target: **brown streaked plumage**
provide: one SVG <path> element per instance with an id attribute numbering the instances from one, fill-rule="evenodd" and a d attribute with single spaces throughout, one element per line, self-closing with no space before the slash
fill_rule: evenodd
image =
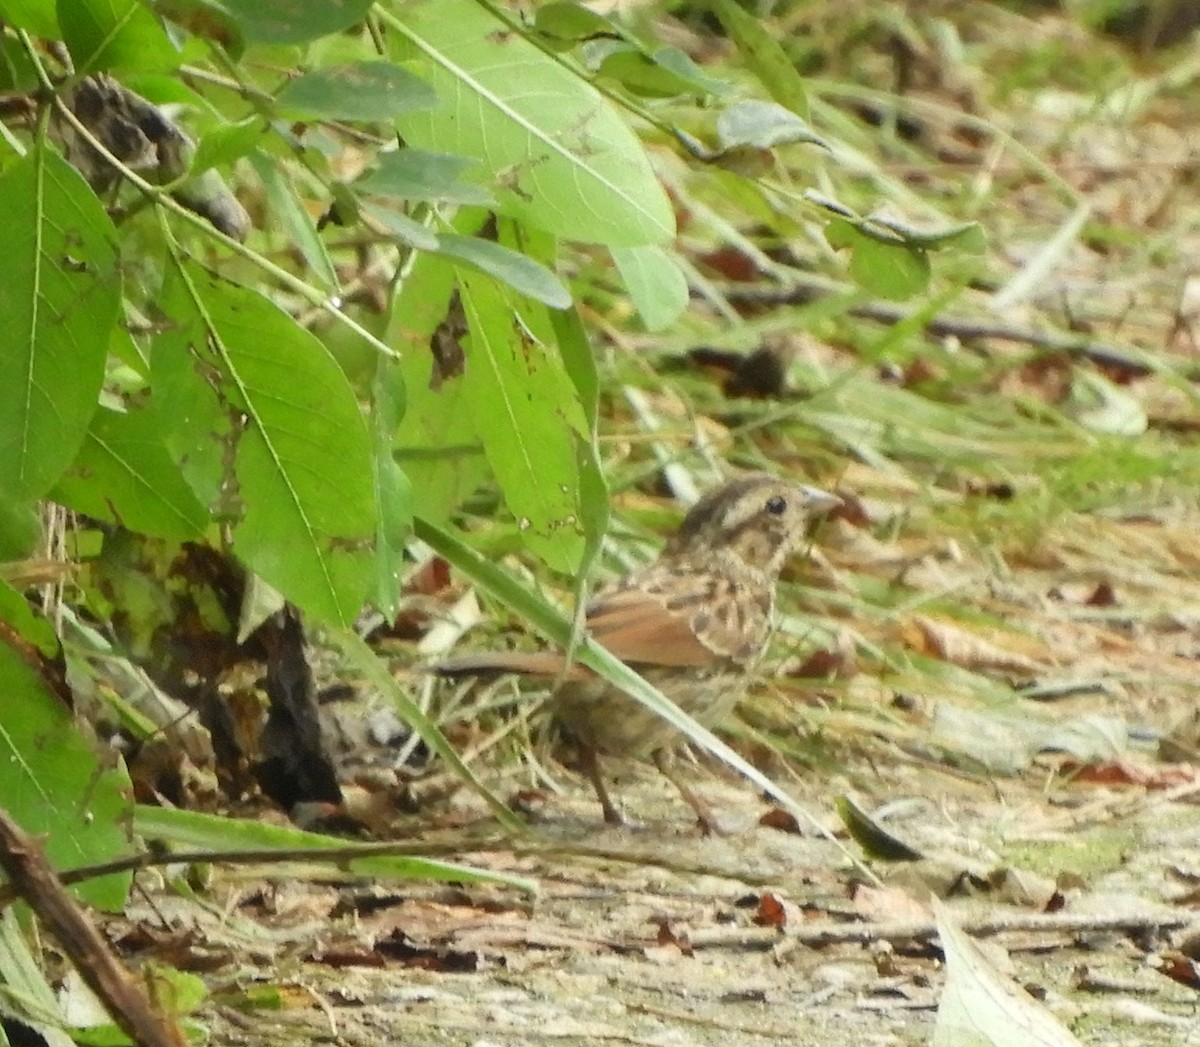
<path id="1" fill-rule="evenodd" d="M 787 558 L 803 542 L 810 522 L 841 503 L 834 495 L 761 473 L 739 476 L 710 491 L 692 507 L 657 559 L 600 591 L 585 609 L 588 635 L 639 672 L 699 722 L 711 727 L 727 716 L 743 692 L 767 639 L 773 612 L 775 583 Z M 436 666 L 439 673 L 456 676 L 512 673 L 558 678 L 554 713 L 567 734 L 580 745 L 586 769 L 610 824 L 623 821 L 599 773 L 598 754 L 651 758 L 694 809 L 704 830 L 714 829 L 714 819 L 705 802 L 678 779 L 669 763 L 669 751 L 679 733 L 650 710 L 580 665 L 567 666 L 564 656 L 556 653 L 484 652 L 451 659 Z"/>

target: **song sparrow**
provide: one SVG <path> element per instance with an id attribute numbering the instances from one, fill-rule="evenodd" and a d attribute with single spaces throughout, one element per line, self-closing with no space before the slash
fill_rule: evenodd
<path id="1" fill-rule="evenodd" d="M 810 522 L 840 504 L 840 499 L 824 491 L 759 473 L 739 476 L 708 492 L 692 507 L 657 559 L 598 592 L 586 609 L 586 628 L 591 637 L 640 673 L 700 723 L 710 727 L 725 718 L 741 695 L 766 643 L 774 607 L 775 585 L 786 558 L 803 542 Z M 554 708 L 557 720 L 580 748 L 585 769 L 601 803 L 606 823 L 624 821 L 601 776 L 597 754 L 649 757 L 695 811 L 703 830 L 712 832 L 716 823 L 706 803 L 677 777 L 669 760 L 670 748 L 679 738 L 677 730 L 625 693 L 580 665 L 568 666 L 562 654 L 509 652 L 472 653 L 440 663 L 438 673 L 455 676 L 513 673 L 558 679 Z"/>

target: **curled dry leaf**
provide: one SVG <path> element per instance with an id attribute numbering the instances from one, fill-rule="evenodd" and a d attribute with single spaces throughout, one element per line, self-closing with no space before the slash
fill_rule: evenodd
<path id="1" fill-rule="evenodd" d="M 796 903 L 775 892 L 765 892 L 761 897 L 754 919 L 756 923 L 762 926 L 774 927 L 783 930 L 799 927 L 804 921 L 802 911 Z"/>
<path id="2" fill-rule="evenodd" d="M 902 630 L 904 639 L 909 646 L 922 653 L 974 670 L 988 669 L 1031 674 L 1042 671 L 1045 667 L 1038 661 L 1048 653 L 1032 638 L 1013 633 L 990 630 L 990 636 L 971 631 L 959 624 L 917 615 L 908 620 Z"/>

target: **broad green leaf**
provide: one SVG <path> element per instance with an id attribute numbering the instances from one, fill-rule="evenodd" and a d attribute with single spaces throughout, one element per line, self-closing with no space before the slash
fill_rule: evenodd
<path id="1" fill-rule="evenodd" d="M 750 69 L 754 72 L 776 102 L 803 117 L 809 116 L 804 83 L 792 61 L 761 19 L 752 14 L 734 0 L 707 0 L 708 6 L 714 11 Z"/>
<path id="2" fill-rule="evenodd" d="M 545 344 L 555 344 L 565 372 L 573 385 L 583 413 L 585 434 L 575 441 L 579 484 L 580 519 L 584 535 L 584 551 L 576 575 L 574 591 L 578 602 L 583 602 L 588 580 L 587 573 L 602 544 L 608 525 L 609 494 L 597 440 L 600 386 L 594 351 L 578 311 L 572 307 L 565 309 L 530 308 L 523 311 L 522 319 L 536 339 Z M 532 230 L 509 219 L 502 219 L 496 224 L 500 242 L 510 246 L 519 246 L 529 256 L 551 267 L 558 255 L 558 241 L 548 234 Z"/>
<path id="3" fill-rule="evenodd" d="M 437 252 L 464 263 L 502 282 L 522 294 L 556 309 L 564 309 L 573 304 L 570 293 L 553 272 L 529 257 L 495 242 L 477 237 L 442 234 L 438 237 L 439 242 Z"/>
<path id="4" fill-rule="evenodd" d="M 849 271 L 855 282 L 871 294 L 894 300 L 904 300 L 921 292 L 928 284 L 931 271 L 927 254 L 924 249 L 908 245 L 898 236 L 891 242 L 869 235 L 855 222 L 837 218 L 828 224 L 825 231 L 826 238 L 833 248 L 849 248 L 851 253 Z"/>
<path id="5" fill-rule="evenodd" d="M 19 560 L 31 556 L 42 537 L 42 526 L 39 514 L 33 502 L 20 502 L 0 497 L 0 563 Z"/>
<path id="6" fill-rule="evenodd" d="M 245 49 L 246 40 L 244 28 L 223 0 L 145 0 L 147 6 L 201 40 L 210 41 L 219 45 L 234 59 L 240 58 Z"/>
<path id="7" fill-rule="evenodd" d="M 59 644 L 53 625 L 46 619 L 35 612 L 26 597 L 0 579 L 0 620 L 48 658 L 53 658 L 58 654 Z"/>
<path id="8" fill-rule="evenodd" d="M 386 338 L 401 354 L 399 374 L 394 380 L 404 382 L 405 409 L 396 434 L 396 455 L 414 490 L 414 512 L 428 519 L 444 520 L 486 479 L 488 469 L 473 416 L 466 398 L 462 368 L 451 360 L 439 365 L 432 350 L 436 344 L 452 355 L 460 354 L 464 323 L 458 299 L 454 298 L 455 270 L 446 260 L 433 254 L 419 254 L 394 301 Z"/>
<path id="9" fill-rule="evenodd" d="M 282 110 L 309 117 L 319 117 L 355 121 L 386 121 L 403 112 L 432 108 L 437 102 L 437 96 L 429 85 L 406 70 L 386 62 L 355 62 L 312 71 L 291 81 L 277 94 L 276 103 Z"/>
<path id="10" fill-rule="evenodd" d="M 109 69 L 142 72 L 170 70 L 181 64 L 182 55 L 171 42 L 159 20 L 140 0 L 57 0 L 57 18 L 66 44 L 71 54 L 78 75 Z"/>
<path id="11" fill-rule="evenodd" d="M 100 765 L 93 750 L 79 732 L 63 699 L 52 692 L 33 666 L 6 643 L 0 646 L 0 758 L 0 801 L 27 833 L 43 838 L 48 858 L 57 869 L 103 863 L 131 853 L 128 829 L 130 783 L 127 773 L 110 752 L 108 767 Z M 117 911 L 123 906 L 132 875 L 125 873 L 88 881 L 74 889 L 82 900 L 107 911 Z"/>
<path id="12" fill-rule="evenodd" d="M 355 188 L 369 193 L 409 200 L 422 200 L 486 206 L 496 203 L 488 189 L 472 180 L 463 180 L 460 176 L 469 171 L 477 173 L 480 166 L 474 159 L 409 148 L 379 153 L 377 166 L 355 182 Z"/>
<path id="13" fill-rule="evenodd" d="M 650 55 L 634 44 L 615 44 L 598 65 L 597 72 L 616 81 L 635 94 L 656 98 L 668 98 L 685 94 L 704 95 L 723 93 L 727 88 L 726 84 L 704 74 L 687 55 L 675 48 L 662 48 Z"/>
<path id="14" fill-rule="evenodd" d="M 333 865 L 352 876 L 383 880 L 427 880 L 457 883 L 501 883 L 531 893 L 535 886 L 524 878 L 416 856 L 383 853 L 347 859 L 340 857 L 323 857 L 322 852 L 343 850 L 353 844 L 343 839 L 267 823 L 259 819 L 242 819 L 138 804 L 133 809 L 133 828 L 140 837 L 173 845 L 174 849 L 213 851 L 287 851 L 291 861 L 306 860 L 316 864 Z M 396 844 L 387 843 L 376 846 L 382 852 L 395 849 Z M 289 852 L 302 851 L 310 852 L 302 859 Z"/>
<path id="15" fill-rule="evenodd" d="M 17 94 L 33 95 L 42 87 L 35 67 L 29 55 L 19 43 L 15 35 L 0 35 L 0 90 Z M 6 155 L 11 149 L 12 143 L 6 141 L 0 157 Z M 3 16 L 4 5 L 0 2 L 0 17 Z M 34 33 L 36 37 L 44 34 Z M 58 33 L 51 34 L 56 38 Z"/>
<path id="16" fill-rule="evenodd" d="M 403 7 L 403 23 L 395 23 L 422 61 L 418 71 L 434 88 L 441 102 L 433 111 L 400 116 L 398 128 L 410 144 L 478 158 L 490 173 L 501 212 L 567 239 L 623 246 L 665 242 L 675 235 L 674 218 L 669 200 L 654 175 L 641 144 L 627 124 L 596 90 L 496 19 L 473 0 L 428 0 Z"/>
<path id="17" fill-rule="evenodd" d="M 76 462 L 57 484 L 54 499 L 77 511 L 142 534 L 177 540 L 195 539 L 202 534 L 210 519 L 207 510 L 200 504 L 167 451 L 157 415 L 147 408 L 123 413 L 102 408 L 97 412 Z"/>
<path id="18" fill-rule="evenodd" d="M 838 796 L 835 806 L 839 816 L 847 831 L 868 857 L 885 861 L 916 861 L 925 857 L 904 841 L 890 833 L 848 796 Z"/>
<path id="19" fill-rule="evenodd" d="M 30 502 L 44 495 L 75 456 L 87 430 L 101 388 L 110 329 L 117 321 L 120 299 L 115 230 L 99 201 L 76 170 L 48 149 L 35 149 L 0 174 L 0 204 L 6 216 L 0 224 L 0 373 L 5 409 L 0 412 L 0 489 L 6 496 Z"/>
<path id="20" fill-rule="evenodd" d="M 290 600 L 317 617 L 342 625 L 358 613 L 370 582 L 372 558 L 368 543 L 375 530 L 374 484 L 369 437 L 353 391 L 322 343 L 262 296 L 191 266 L 172 270 L 160 302 L 170 322 L 156 341 L 151 359 L 152 397 L 172 453 L 201 502 L 234 519 L 233 549 L 242 561 Z"/>
<path id="21" fill-rule="evenodd" d="M 174 18 L 179 10 L 181 23 L 189 12 L 206 25 L 212 22 L 207 12 L 213 10 L 230 19 L 238 28 L 245 41 L 250 43 L 297 44 L 343 31 L 364 19 L 373 0 L 344 0 L 334 3 L 329 0 L 170 0 L 164 6 L 170 9 Z"/>
<path id="22" fill-rule="evenodd" d="M 611 252 L 626 288 L 638 311 L 647 330 L 660 332 L 671 326 L 688 307 L 689 291 L 686 278 L 670 252 L 656 245 L 630 248 L 613 248 Z"/>
<path id="23" fill-rule="evenodd" d="M 577 568 L 583 551 L 583 529 L 579 516 L 576 441 L 587 436 L 586 423 L 572 384 L 554 347 L 536 339 L 527 323 L 522 322 L 510 292 L 486 277 L 464 272 L 459 274 L 462 303 L 469 331 L 464 376 L 464 393 L 486 454 L 527 547 L 556 570 L 570 572 Z"/>
<path id="24" fill-rule="evenodd" d="M 623 38 L 623 34 L 616 24 L 579 3 L 568 2 L 551 2 L 537 8 L 533 27 L 548 43 L 568 48 L 579 42 L 600 37 Z"/>
<path id="25" fill-rule="evenodd" d="M 860 216 L 852 209 L 839 201 L 813 190 L 804 193 L 807 200 L 834 216 L 825 230 L 826 239 L 836 248 L 848 247 L 852 250 L 851 272 L 860 283 L 874 293 L 897 298 L 909 297 L 924 288 L 929 276 L 928 251 L 953 246 L 968 252 L 980 252 L 985 246 L 985 238 L 977 222 L 965 222 L 932 229 L 919 229 L 888 215 Z"/>
<path id="26" fill-rule="evenodd" d="M 32 35 L 48 39 L 62 39 L 62 33 L 58 24 L 55 0 L 0 0 L 0 14 L 5 22 L 16 28 L 27 30 Z"/>

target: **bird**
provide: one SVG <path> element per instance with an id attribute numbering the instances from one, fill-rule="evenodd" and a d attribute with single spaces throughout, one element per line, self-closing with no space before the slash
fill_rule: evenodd
<path id="1" fill-rule="evenodd" d="M 765 648 L 773 620 L 776 583 L 788 557 L 806 541 L 811 524 L 843 504 L 837 495 L 763 472 L 737 475 L 705 493 L 690 509 L 657 558 L 599 590 L 585 608 L 584 628 L 590 637 L 643 676 L 703 726 L 712 727 L 726 718 L 744 692 Z M 615 685 L 554 651 L 509 651 L 468 653 L 439 662 L 434 671 L 449 677 L 517 675 L 554 681 L 553 716 L 580 751 L 581 765 L 598 797 L 606 824 L 621 825 L 626 820 L 607 789 L 599 756 L 649 758 L 693 809 L 702 833 L 719 832 L 719 823 L 706 801 L 678 776 L 670 758 L 681 737 L 678 730 Z"/>

